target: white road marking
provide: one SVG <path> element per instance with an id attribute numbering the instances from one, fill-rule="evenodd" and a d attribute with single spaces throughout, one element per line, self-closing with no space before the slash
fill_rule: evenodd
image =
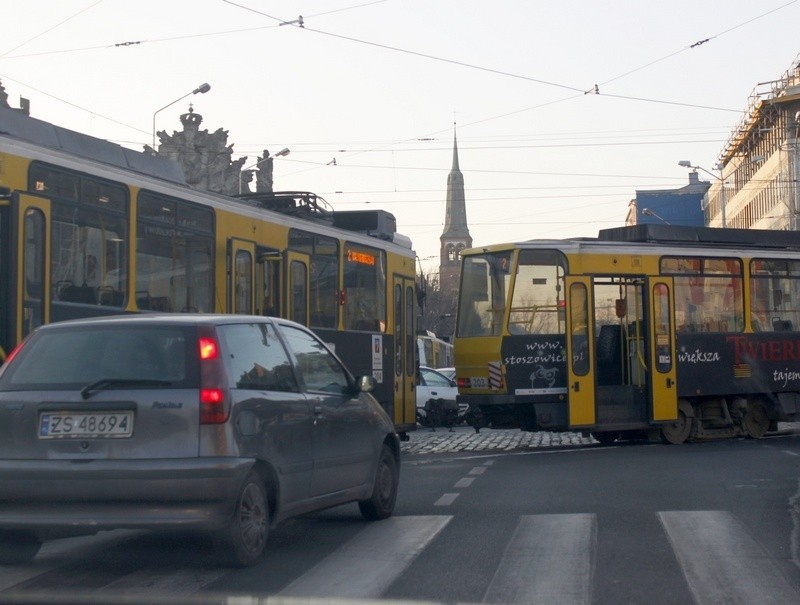
<path id="1" fill-rule="evenodd" d="M 595 514 L 585 514 L 523 515 L 500 561 L 496 572 L 483 598 L 483 603 L 534 604 L 585 605 L 591 603 L 591 591 L 596 547 L 597 523 Z"/>
<path id="2" fill-rule="evenodd" d="M 482 467 L 476 467 L 472 468 L 469 472 L 470 475 L 478 475 L 482 474 L 486 471 L 486 467 L 484 466 L 480 466 Z"/>
<path id="3" fill-rule="evenodd" d="M 658 514 L 697 604 L 715 604 L 719 603 L 736 604 L 782 605 L 800 602 L 800 595 L 793 589 L 764 548 L 753 539 L 742 524 L 729 511 L 671 511 Z"/>
<path id="4" fill-rule="evenodd" d="M 434 506 L 448 506 L 452 504 L 456 500 L 459 495 L 458 493 L 444 493 L 434 504 Z"/>
<path id="5" fill-rule="evenodd" d="M 468 478 L 463 478 L 456 482 L 454 486 L 456 488 L 460 488 L 469 487 L 474 481 L 474 477 L 466 477 Z"/>
<path id="6" fill-rule="evenodd" d="M 280 592 L 278 596 L 342 598 L 379 598 L 397 577 L 401 575 L 411 563 L 451 520 L 452 516 L 410 516 L 391 518 L 371 524 L 352 539 L 309 571 L 295 580 Z"/>

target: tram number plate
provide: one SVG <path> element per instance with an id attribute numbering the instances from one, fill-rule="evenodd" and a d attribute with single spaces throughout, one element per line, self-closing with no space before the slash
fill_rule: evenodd
<path id="1" fill-rule="evenodd" d="M 470 387 L 475 388 L 488 388 L 489 385 L 487 377 L 470 377 L 469 379 L 470 383 Z"/>
<path id="2" fill-rule="evenodd" d="M 133 411 L 123 412 L 94 412 L 88 413 L 56 412 L 40 413 L 39 430 L 39 438 L 44 439 L 71 438 L 123 438 L 130 437 L 133 432 Z"/>

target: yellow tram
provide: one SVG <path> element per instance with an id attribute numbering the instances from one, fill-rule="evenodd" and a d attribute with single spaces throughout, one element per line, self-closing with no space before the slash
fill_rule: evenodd
<path id="1" fill-rule="evenodd" d="M 463 252 L 457 325 L 454 343 L 459 402 L 470 404 L 475 427 L 517 427 L 523 430 L 582 431 L 608 443 L 620 438 L 661 438 L 668 443 L 741 435 L 759 438 L 779 422 L 800 419 L 800 233 L 698 228 L 661 225 L 640 225 L 600 231 L 598 237 L 561 240 L 535 240 L 470 249 Z"/>
<path id="2" fill-rule="evenodd" d="M 237 198 L 190 189 L 178 164 L 58 127 L 0 106 L 0 360 L 31 331 L 43 323 L 96 315 L 161 311 L 213 312 L 280 315 L 311 327 L 333 346 L 354 374 L 369 374 L 376 378 L 376 395 L 402 434 L 416 427 L 415 401 L 416 337 L 415 255 L 408 238 L 396 232 L 394 217 L 386 212 L 330 212 L 315 194 L 299 192 Z"/>

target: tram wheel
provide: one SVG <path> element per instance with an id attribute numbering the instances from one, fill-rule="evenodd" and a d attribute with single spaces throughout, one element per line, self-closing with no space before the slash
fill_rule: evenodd
<path id="1" fill-rule="evenodd" d="M 662 425 L 661 430 L 661 437 L 663 442 L 676 445 L 684 443 L 691 433 L 692 425 L 692 419 L 686 415 L 682 410 L 678 409 L 678 419 L 674 422 Z"/>
<path id="2" fill-rule="evenodd" d="M 767 409 L 764 403 L 758 400 L 751 400 L 747 402 L 746 411 L 742 420 L 742 425 L 748 437 L 756 439 L 763 437 L 770 425 L 770 421 Z"/>

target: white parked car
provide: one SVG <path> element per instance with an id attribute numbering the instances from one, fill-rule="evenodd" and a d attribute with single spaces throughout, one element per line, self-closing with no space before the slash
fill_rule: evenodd
<path id="1" fill-rule="evenodd" d="M 420 366 L 419 381 L 416 387 L 416 397 L 417 419 L 418 423 L 424 426 L 450 426 L 464 421 L 469 406 L 465 404 L 457 405 L 456 398 L 458 390 L 455 382 L 447 377 L 439 371 L 425 366 Z"/>
<path id="2" fill-rule="evenodd" d="M 444 367 L 442 368 L 436 368 L 436 371 L 442 374 L 446 377 L 452 381 L 456 381 L 456 371 L 455 367 Z"/>

